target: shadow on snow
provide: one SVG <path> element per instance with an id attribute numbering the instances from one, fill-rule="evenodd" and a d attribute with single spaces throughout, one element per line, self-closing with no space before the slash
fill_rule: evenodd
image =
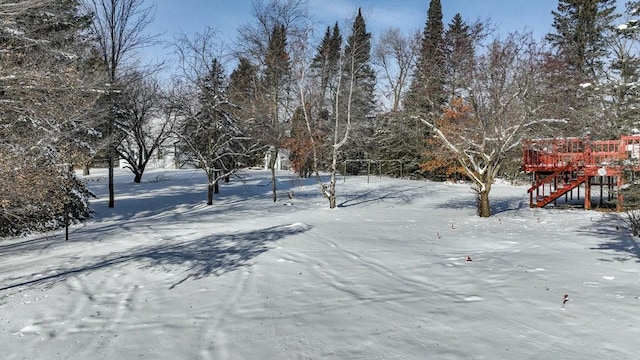
<path id="1" fill-rule="evenodd" d="M 363 190 L 355 192 L 350 192 L 342 194 L 338 194 L 338 198 L 345 198 L 347 199 L 337 204 L 338 207 L 348 207 L 364 205 L 370 203 L 388 201 L 390 206 L 395 203 L 400 204 L 409 204 L 418 198 L 426 196 L 432 192 L 437 190 L 428 187 L 427 183 L 420 183 L 416 182 L 408 184 L 399 179 L 398 182 L 387 186 L 371 185 L 376 187 L 370 190 Z M 341 192 L 340 187 L 337 192 Z"/>
<path id="2" fill-rule="evenodd" d="M 522 197 L 506 197 L 490 196 L 490 202 L 491 214 L 494 215 L 509 211 L 525 209 L 529 207 L 528 201 L 527 201 Z M 471 191 L 467 196 L 447 200 L 447 201 L 436 206 L 436 208 L 443 209 L 470 209 L 477 210 L 477 195 Z"/>
<path id="3" fill-rule="evenodd" d="M 638 239 L 632 235 L 631 231 L 628 229 L 624 219 L 625 214 L 607 214 L 596 220 L 579 232 L 591 236 L 595 234 L 601 241 L 598 245 L 590 248 L 592 250 L 597 250 L 611 257 L 607 259 L 599 259 L 603 261 L 613 261 L 624 262 L 635 259 L 636 262 L 640 262 L 640 243 Z"/>
<path id="4" fill-rule="evenodd" d="M 170 287 L 172 288 L 190 279 L 199 279 L 213 275 L 218 276 L 245 266 L 250 266 L 253 258 L 269 250 L 274 242 L 284 238 L 308 231 L 311 227 L 305 224 L 294 224 L 292 225 L 271 227 L 254 231 L 232 234 L 218 234 L 195 240 L 176 243 L 163 243 L 155 245 L 135 248 L 125 251 L 91 259 L 81 266 L 51 269 L 47 269 L 42 272 L 5 280 L 5 284 L 0 287 L 0 291 L 23 287 L 51 286 L 76 275 L 89 273 L 121 265 L 137 263 L 143 268 L 178 266 L 182 267 L 186 276 Z M 44 273 L 52 275 L 39 276 Z"/>

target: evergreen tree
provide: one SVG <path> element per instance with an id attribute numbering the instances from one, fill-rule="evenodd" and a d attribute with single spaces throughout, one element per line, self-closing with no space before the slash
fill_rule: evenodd
<path id="1" fill-rule="evenodd" d="M 334 83 L 338 74 L 341 48 L 343 40 L 339 28 L 337 21 L 332 32 L 331 27 L 327 27 L 325 34 L 320 44 L 317 48 L 317 53 L 312 62 L 311 67 L 320 79 L 320 97 L 323 103 L 321 111 L 325 110 L 325 107 L 330 107 L 333 105 L 328 103 L 332 103 L 331 99 L 326 98 L 331 88 L 335 86 Z"/>
<path id="2" fill-rule="evenodd" d="M 249 106 L 256 101 L 258 88 L 258 68 L 245 57 L 241 57 L 238 62 L 238 64 L 229 77 L 229 97 L 231 102 L 239 106 L 244 110 L 248 110 Z"/>
<path id="3" fill-rule="evenodd" d="M 376 78 L 370 62 L 371 54 L 371 33 L 367 31 L 365 20 L 359 7 L 358 13 L 353 23 L 351 33 L 348 38 L 344 51 L 344 61 L 343 70 L 345 79 L 344 83 L 353 80 L 355 95 L 353 98 L 354 118 L 357 120 L 362 120 L 373 112 L 375 103 L 374 92 Z"/>
<path id="4" fill-rule="evenodd" d="M 267 52 L 265 56 L 264 86 L 268 89 L 268 95 L 272 98 L 274 107 L 277 110 L 280 98 L 287 89 L 290 79 L 291 67 L 289 55 L 287 51 L 287 43 L 286 30 L 283 24 L 274 26 L 269 40 Z M 280 119 L 280 115 L 276 111 L 273 115 L 274 125 Z"/>
<path id="5" fill-rule="evenodd" d="M 350 116 L 352 131 L 351 142 L 344 149 L 344 159 L 359 159 L 371 157 L 374 147 L 372 143 L 374 132 L 374 123 L 371 119 L 374 111 L 375 103 L 375 98 L 374 94 L 376 77 L 371 65 L 371 33 L 367 31 L 365 21 L 360 8 L 354 21 L 344 49 L 341 86 L 339 96 L 338 112 L 345 116 Z"/>
<path id="6" fill-rule="evenodd" d="M 446 87 L 450 97 L 459 96 L 458 92 L 464 85 L 465 80 L 469 78 L 473 71 L 475 49 L 474 32 L 477 33 L 478 29 L 474 30 L 464 21 L 458 12 L 449 24 L 444 36 L 445 45 L 444 49 L 445 63 L 445 70 L 447 81 Z"/>
<path id="7" fill-rule="evenodd" d="M 285 111 L 286 107 L 282 105 L 288 100 L 291 80 L 291 66 L 290 59 L 287 49 L 287 37 L 285 25 L 277 24 L 273 28 L 269 40 L 267 49 L 264 60 L 265 66 L 263 77 L 263 85 L 269 117 L 262 123 L 264 129 L 263 133 L 266 146 L 269 146 L 269 158 L 268 167 L 271 171 L 272 175 L 272 195 L 274 203 L 277 199 L 275 169 L 278 156 L 279 150 L 286 138 L 286 130 L 282 125 L 285 121 Z"/>
<path id="8" fill-rule="evenodd" d="M 617 79 L 612 85 L 611 93 L 615 106 L 622 132 L 627 133 L 638 133 L 640 128 L 640 91 L 638 87 L 640 79 L 640 55 L 635 50 L 640 42 L 640 30 L 639 26 L 640 20 L 640 1 L 634 1 L 626 3 L 625 21 L 616 28 L 614 41 L 612 41 L 613 47 L 612 62 L 611 67 Z"/>
<path id="9" fill-rule="evenodd" d="M 405 101 L 405 107 L 407 110 L 425 115 L 439 111 L 440 106 L 444 104 L 445 100 L 444 89 L 445 68 L 444 41 L 444 27 L 442 17 L 442 8 L 440 0 L 431 0 L 427 15 L 427 19 L 423 33 L 421 49 L 410 90 Z"/>
<path id="10" fill-rule="evenodd" d="M 207 204 L 211 205 L 213 201 L 213 195 L 217 190 L 219 180 L 228 176 L 237 170 L 241 162 L 246 161 L 249 147 L 243 126 L 233 114 L 234 105 L 230 103 L 227 94 L 228 85 L 223 66 L 218 60 L 214 59 L 206 76 L 199 80 L 200 109 L 198 113 L 184 121 L 178 132 L 180 153 L 187 157 L 187 162 L 196 167 L 204 170 L 208 178 L 208 193 Z"/>
<path id="11" fill-rule="evenodd" d="M 476 39 L 475 38 L 482 29 L 481 25 L 477 24 L 472 28 L 462 18 L 461 14 L 456 14 L 449 24 L 444 36 L 443 54 L 444 58 L 444 77 L 443 88 L 446 92 L 446 101 L 450 104 L 458 100 L 460 96 L 466 95 L 470 81 L 473 77 Z M 440 140 L 433 138 L 428 138 L 425 145 L 426 149 L 423 154 L 423 160 L 420 165 L 422 170 L 428 177 L 458 179 L 464 177 L 462 169 L 456 159 L 449 155 Z M 440 126 L 444 128 L 455 128 L 459 126 L 456 122 L 457 118 L 449 116 L 442 116 L 438 121 Z"/>
<path id="12" fill-rule="evenodd" d="M 568 136 L 583 136 L 588 135 L 595 139 L 613 137 L 618 132 L 616 123 L 607 112 L 611 108 L 600 87 L 604 81 L 605 62 L 609 54 L 608 42 L 615 18 L 615 0 L 559 0 L 557 11 L 552 12 L 554 19 L 553 26 L 556 31 L 546 36 L 554 52 L 548 59 L 549 98 L 544 105 L 552 109 L 548 116 L 552 118 L 568 119 L 562 129 L 557 129 Z"/>
<path id="13" fill-rule="evenodd" d="M 605 35 L 612 27 L 613 22 L 616 17 L 615 12 L 615 0 L 559 0 L 558 9 L 552 12 L 554 19 L 553 25 L 555 32 L 547 35 L 547 39 L 567 65 L 570 72 L 576 75 L 580 75 L 584 78 L 595 80 L 601 73 L 603 66 L 603 58 L 608 55 Z"/>
<path id="14" fill-rule="evenodd" d="M 79 1 L 25 1 L 3 3 L 3 13 L 0 19 L 0 28 L 4 29 L 0 35 L 0 113 L 0 173 L 3 177 L 0 183 L 0 236 L 53 229 L 90 216 L 87 200 L 89 193 L 81 182 L 76 179 L 70 164 L 76 159 L 75 153 L 88 151 L 81 145 L 90 125 L 86 124 L 87 114 L 97 97 L 91 73 L 84 72 L 83 63 L 88 47 L 83 38 L 89 17 L 80 13 Z"/>

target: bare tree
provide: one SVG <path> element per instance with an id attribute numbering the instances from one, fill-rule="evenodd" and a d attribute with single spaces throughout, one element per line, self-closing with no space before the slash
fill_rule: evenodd
<path id="1" fill-rule="evenodd" d="M 134 173 L 134 183 L 140 183 L 147 164 L 157 153 L 172 133 L 175 117 L 162 110 L 164 106 L 164 96 L 158 80 L 151 74 L 142 70 L 138 70 L 127 74 L 126 86 L 123 90 L 123 113 L 121 117 L 125 134 L 122 141 L 118 145 L 116 149 L 119 156 L 127 162 L 126 167 Z"/>
<path id="2" fill-rule="evenodd" d="M 420 33 L 417 31 L 410 35 L 404 36 L 398 28 L 389 28 L 384 31 L 380 37 L 375 47 L 373 55 L 373 63 L 379 67 L 383 74 L 386 81 L 383 90 L 383 94 L 391 99 L 391 111 L 395 113 L 399 110 L 400 103 L 405 91 L 409 76 L 416 63 L 420 48 Z"/>
<path id="3" fill-rule="evenodd" d="M 192 84 L 196 84 L 211 72 L 211 63 L 213 59 L 221 59 L 226 57 L 223 51 L 225 45 L 223 40 L 215 29 L 210 27 L 205 27 L 204 31 L 191 34 L 181 33 L 176 35 L 173 44 L 173 48 L 178 60 L 178 65 L 180 72 L 177 77 L 181 79 L 184 83 Z"/>
<path id="4" fill-rule="evenodd" d="M 107 153 L 109 173 L 109 207 L 114 207 L 115 203 L 114 196 L 114 164 L 116 141 L 115 136 L 116 98 L 115 93 L 120 90 L 119 77 L 123 66 L 135 50 L 152 44 L 158 36 L 145 34 L 145 29 L 154 19 L 155 6 L 146 6 L 144 0 L 84 0 L 87 11 L 93 14 L 92 31 L 103 67 L 107 75 L 108 82 L 112 90 L 107 95 L 112 101 L 108 102 L 112 108 L 109 115 L 107 138 L 109 142 Z"/>
<path id="5" fill-rule="evenodd" d="M 253 19 L 249 22 L 241 25 L 238 29 L 237 53 L 264 67 L 265 65 L 265 57 L 269 44 L 269 40 L 273 29 L 276 25 L 285 27 L 285 31 L 292 37 L 300 35 L 304 37 L 306 32 L 306 24 L 308 16 L 307 11 L 307 0 L 270 0 L 266 1 L 256 0 L 252 0 L 252 11 Z"/>
<path id="6" fill-rule="evenodd" d="M 473 188 L 477 195 L 478 216 L 487 217 L 491 215 L 489 196 L 492 185 L 505 161 L 510 151 L 519 147 L 529 127 L 542 121 L 536 116 L 541 104 L 537 101 L 542 98 L 540 82 L 541 48 L 532 38 L 531 34 L 511 34 L 505 40 L 493 40 L 475 61 L 475 69 L 464 85 L 468 92 L 450 100 L 449 107 L 439 116 L 434 116 L 435 120 L 421 119 L 443 143 L 450 153 L 460 164 L 473 183 Z"/>

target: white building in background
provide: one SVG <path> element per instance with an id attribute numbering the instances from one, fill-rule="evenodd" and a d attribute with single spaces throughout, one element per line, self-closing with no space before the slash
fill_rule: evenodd
<path id="1" fill-rule="evenodd" d="M 176 146 L 171 141 L 167 141 L 169 144 L 162 145 L 155 150 L 147 164 L 146 169 L 176 169 L 184 167 L 184 161 L 180 161 L 180 160 L 176 154 Z M 123 159 L 119 159 L 119 167 L 122 169 L 126 168 L 128 165 L 127 161 Z"/>
<path id="2" fill-rule="evenodd" d="M 289 161 L 290 153 L 287 149 L 279 149 L 275 165 L 275 170 L 290 170 L 290 159 Z M 264 168 L 265 170 L 269 169 L 269 164 L 271 157 L 271 151 L 267 151 L 264 156 Z"/>

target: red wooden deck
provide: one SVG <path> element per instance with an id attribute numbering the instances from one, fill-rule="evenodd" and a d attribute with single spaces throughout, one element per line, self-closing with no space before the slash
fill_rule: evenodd
<path id="1" fill-rule="evenodd" d="M 560 138 L 527 140 L 523 141 L 523 167 L 526 172 L 534 174 L 533 186 L 528 190 L 530 197 L 530 206 L 535 207 L 542 207 L 555 201 L 562 196 L 566 196 L 575 189 L 579 191 L 581 184 L 585 187 L 584 205 L 587 210 L 591 207 L 590 190 L 592 178 L 596 177 L 607 178 L 608 185 L 615 184 L 618 188 L 622 183 L 622 171 L 630 166 L 637 167 L 640 156 L 640 135 L 633 136 L 623 136 L 618 140 L 592 141 L 587 138 Z M 599 185 L 603 184 L 605 180 L 600 180 Z M 621 203 L 621 197 L 618 202 L 619 207 Z"/>

